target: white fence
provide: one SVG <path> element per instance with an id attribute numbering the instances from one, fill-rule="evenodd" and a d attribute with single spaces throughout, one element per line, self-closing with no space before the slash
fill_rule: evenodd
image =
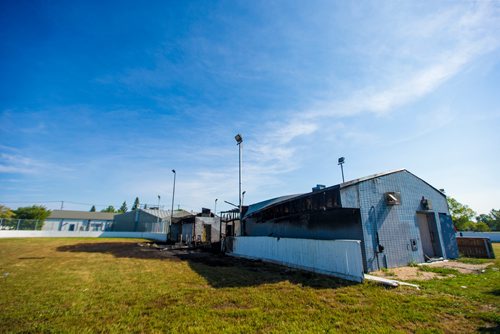
<path id="1" fill-rule="evenodd" d="M 484 238 L 488 238 L 493 242 L 500 242 L 500 232 L 475 232 L 465 231 L 463 232 L 458 232 L 456 233 L 456 237 L 461 237 L 459 236 L 468 237 Z"/>
<path id="2" fill-rule="evenodd" d="M 95 238 L 139 238 L 160 241 L 166 241 L 166 234 L 162 233 L 142 232 L 119 232 L 97 231 L 49 231 L 5 230 L 0 230 L 0 238 L 20 238 L 43 237 L 60 237 L 69 238 L 73 237 L 82 238 L 88 237 Z"/>
<path id="3" fill-rule="evenodd" d="M 260 259 L 266 261 L 306 270 L 330 275 L 358 282 L 362 282 L 364 277 L 363 268 L 363 264 L 360 241 L 358 240 L 320 240 L 265 237 L 236 237 L 233 239 L 232 252 L 228 255 L 254 259 Z"/>

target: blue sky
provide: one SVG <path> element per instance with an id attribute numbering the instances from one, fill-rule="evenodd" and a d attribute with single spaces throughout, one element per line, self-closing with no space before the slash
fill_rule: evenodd
<path id="1" fill-rule="evenodd" d="M 143 203 L 156 203 L 158 193 L 166 207 L 170 206 L 174 167 L 177 171 L 175 204 L 190 211 L 212 206 L 218 197 L 218 209 L 230 208 L 223 201 L 238 202 L 238 154 L 234 134 L 243 134 L 243 187 L 246 204 L 282 195 L 307 192 L 316 184 L 334 185 L 342 181 L 337 159 L 344 155 L 346 180 L 404 167 L 482 214 L 500 206 L 500 159 L 498 147 L 500 140 L 500 3 L 492 1 L 349 2 L 345 1 L 214 1 L 102 2 L 82 1 L 1 1 L 0 10 L 0 202 L 15 207 L 39 202 L 55 209 L 63 199 L 67 209 L 89 210 L 89 206 L 74 203 L 118 206 L 125 200 L 130 205 L 138 195 Z"/>

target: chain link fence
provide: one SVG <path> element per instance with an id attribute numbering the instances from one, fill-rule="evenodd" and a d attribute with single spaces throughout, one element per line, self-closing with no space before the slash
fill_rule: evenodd
<path id="1" fill-rule="evenodd" d="M 0 218 L 0 230 L 42 230 L 43 225 L 44 221 L 37 220 L 31 219 L 25 219 L 5 218 Z"/>
<path id="2" fill-rule="evenodd" d="M 77 222 L 70 223 L 66 221 L 63 225 L 49 223 L 44 225 L 45 222 L 40 220 L 7 218 L 0 218 L 0 230 L 13 230 L 36 231 L 44 230 L 51 231 L 55 231 L 62 230 L 68 232 L 75 232 L 88 231 L 92 232 L 99 231 L 113 231 L 112 222 L 93 222 L 89 223 Z M 168 222 L 155 222 L 153 223 L 144 223 L 140 232 L 161 233 L 167 233 L 169 224 Z M 131 230 L 123 232 L 137 232 L 132 230 Z M 73 223 L 73 228 L 70 227 Z"/>

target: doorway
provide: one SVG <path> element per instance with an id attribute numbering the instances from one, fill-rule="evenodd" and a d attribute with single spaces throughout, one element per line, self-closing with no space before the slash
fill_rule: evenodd
<path id="1" fill-rule="evenodd" d="M 434 213 L 417 213 L 417 223 L 419 228 L 422 247 L 423 252 L 424 256 L 424 260 L 426 260 L 440 256 L 442 256 L 441 246 L 439 240 L 439 235 L 437 230 L 437 226 Z"/>

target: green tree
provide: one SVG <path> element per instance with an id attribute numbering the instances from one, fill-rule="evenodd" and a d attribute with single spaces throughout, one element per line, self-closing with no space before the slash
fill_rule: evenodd
<path id="1" fill-rule="evenodd" d="M 93 204 L 90 210 L 90 212 L 96 212 L 95 204 L 94 206 Z"/>
<path id="2" fill-rule="evenodd" d="M 14 211 L 13 211 L 8 207 L 0 204 L 0 218 L 13 218 L 15 214 Z"/>
<path id="3" fill-rule="evenodd" d="M 106 212 L 113 213 L 117 212 L 113 206 L 111 205 L 106 208 L 100 211 L 102 212 Z"/>
<path id="4" fill-rule="evenodd" d="M 447 197 L 448 203 L 452 220 L 457 230 L 462 231 L 466 231 L 471 229 L 473 225 L 471 227 L 470 223 L 474 224 L 471 219 L 476 216 L 476 212 L 475 212 L 470 208 L 466 205 L 460 203 L 452 197 Z"/>
<path id="5" fill-rule="evenodd" d="M 500 210 L 496 210 L 492 209 L 489 214 L 480 214 L 480 215 L 476 217 L 477 222 L 481 222 L 487 225 L 491 230 L 496 231 L 500 230 Z"/>
<path id="6" fill-rule="evenodd" d="M 124 201 L 121 206 L 119 210 L 119 212 L 124 213 L 128 211 L 128 207 L 127 206 L 126 201 Z"/>
<path id="7" fill-rule="evenodd" d="M 15 210 L 14 209 L 15 217 L 15 218 L 22 219 L 31 219 L 43 221 L 44 220 L 50 215 L 50 210 L 43 206 L 34 205 L 30 207 L 21 207 Z"/>
<path id="8" fill-rule="evenodd" d="M 492 230 L 490 228 L 486 223 L 482 222 L 476 222 L 478 223 L 474 223 L 474 231 L 479 232 L 488 232 Z"/>
<path id="9" fill-rule="evenodd" d="M 42 225 L 46 218 L 50 215 L 50 211 L 45 206 L 34 205 L 30 207 L 20 207 L 14 210 L 15 218 L 26 220 L 22 222 L 22 229 L 35 229 L 35 227 L 41 229 Z"/>
<path id="10" fill-rule="evenodd" d="M 139 199 L 137 196 L 132 207 L 132 211 L 135 210 L 137 210 L 138 209 L 140 204 Z"/>
<path id="11" fill-rule="evenodd" d="M 491 209 L 490 216 L 492 217 L 492 221 L 490 227 L 492 230 L 496 231 L 500 231 L 500 210 Z"/>

